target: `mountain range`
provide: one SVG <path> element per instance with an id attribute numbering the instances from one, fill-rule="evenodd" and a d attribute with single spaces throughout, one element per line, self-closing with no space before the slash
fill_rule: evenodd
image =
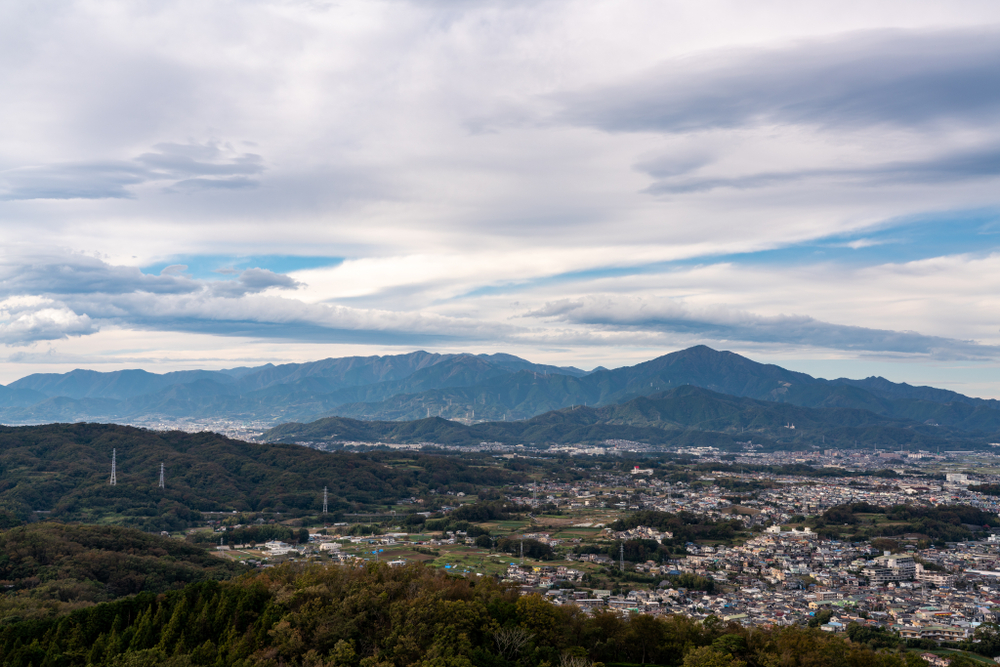
<path id="1" fill-rule="evenodd" d="M 751 441 L 767 450 L 783 449 L 794 450 L 810 447 L 846 448 L 876 445 L 883 448 L 924 449 L 986 446 L 996 435 L 881 415 L 866 409 L 833 407 L 808 407 L 721 394 L 689 385 L 601 407 L 576 406 L 548 412 L 526 420 L 465 423 L 433 417 L 409 421 L 369 421 L 340 417 L 328 417 L 308 423 L 285 423 L 268 430 L 262 438 L 270 442 L 298 443 L 325 448 L 336 443 L 358 442 L 415 443 L 467 446 L 485 442 L 506 444 L 547 445 L 597 444 L 616 439 L 665 446 L 713 446 L 732 451 Z"/>
<path id="2" fill-rule="evenodd" d="M 829 431 L 836 428 L 902 430 L 923 443 L 990 440 L 1000 429 L 1000 401 L 970 397 L 946 390 L 895 383 L 879 377 L 825 380 L 699 345 L 632 366 L 591 371 L 538 364 L 510 355 L 433 354 L 424 352 L 385 356 L 338 358 L 300 364 L 268 365 L 217 371 L 197 370 L 158 374 L 133 369 L 108 373 L 78 370 L 63 374 L 33 374 L 0 388 L 0 421 L 10 424 L 61 421 L 138 421 L 156 418 L 256 420 L 275 425 L 287 422 L 309 422 L 332 417 L 373 423 L 357 432 L 389 432 L 411 421 L 417 431 L 442 422 L 470 425 L 475 433 L 492 428 L 497 437 L 482 435 L 485 440 L 524 439 L 517 429 L 534 429 L 547 422 L 551 441 L 562 441 L 570 427 L 621 433 L 623 428 L 654 429 L 675 438 L 677 430 L 735 434 L 795 425 Z M 685 386 L 707 390 L 693 393 Z"/>

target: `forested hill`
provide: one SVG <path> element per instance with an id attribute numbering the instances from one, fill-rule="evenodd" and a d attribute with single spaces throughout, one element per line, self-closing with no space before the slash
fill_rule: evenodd
<path id="1" fill-rule="evenodd" d="M 393 466 L 379 460 L 379 456 L 322 452 L 294 445 L 261 445 L 232 440 L 214 433 L 153 432 L 125 426 L 93 424 L 57 424 L 31 427 L 0 427 L 0 528 L 42 518 L 93 523 L 110 522 L 150 530 L 176 530 L 187 526 L 204 512 L 281 512 L 285 518 L 319 513 L 322 506 L 322 488 L 329 487 L 331 513 L 358 511 L 434 489 L 472 492 L 484 486 L 499 486 L 522 477 L 504 468 L 475 466 L 452 458 L 407 454 Z M 109 486 L 112 450 L 117 451 L 117 485 Z M 165 489 L 157 488 L 161 461 L 166 471 Z"/>
<path id="2" fill-rule="evenodd" d="M 0 626 L 24 619 L 48 617 L 124 596 L 145 592 L 157 594 L 199 581 L 229 579 L 246 569 L 234 562 L 212 556 L 202 548 L 181 540 L 166 538 L 123 527 L 36 523 L 0 531 L 0 579 L 7 590 L 0 600 Z"/>
<path id="3" fill-rule="evenodd" d="M 345 667 L 593 667 L 596 662 L 658 665 L 676 667 L 927 667 L 915 653 L 888 649 L 876 650 L 864 642 L 851 642 L 841 635 L 808 628 L 748 628 L 712 617 L 701 623 L 684 616 L 619 615 L 611 611 L 587 615 L 574 605 L 555 606 L 538 595 L 518 596 L 517 590 L 485 579 L 461 579 L 417 565 L 392 570 L 384 564 L 370 564 L 364 568 L 283 566 L 231 582 L 205 582 L 157 597 L 145 594 L 41 622 L 8 624 L 0 635 L 0 661 L 7 667 L 112 665 L 219 666 L 289 665 Z"/>
<path id="4" fill-rule="evenodd" d="M 635 398 L 624 403 L 600 407 L 574 406 L 515 422 L 483 422 L 470 425 L 434 417 L 406 422 L 356 420 L 337 416 L 305 424 L 287 423 L 266 431 L 264 439 L 275 442 L 344 442 L 435 443 L 445 445 L 473 445 L 484 441 L 508 444 L 595 444 L 610 439 L 630 440 L 657 445 L 709 445 L 727 448 L 749 440 L 773 449 L 804 449 L 811 445 L 849 448 L 859 442 L 906 448 L 977 446 L 994 440 L 1000 428 L 1000 411 L 993 411 L 997 419 L 989 436 L 888 416 L 864 409 L 837 407 L 808 407 L 727 395 L 692 386 L 683 386 L 653 395 Z"/>

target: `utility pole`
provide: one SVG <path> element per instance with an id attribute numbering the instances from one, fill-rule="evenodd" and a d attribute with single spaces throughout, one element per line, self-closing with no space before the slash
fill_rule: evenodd
<path id="1" fill-rule="evenodd" d="M 328 487 L 324 486 L 323 495 L 323 503 L 322 514 L 325 515 L 328 513 L 328 493 L 327 488 Z"/>
<path id="2" fill-rule="evenodd" d="M 159 480 L 158 487 L 163 490 L 165 487 L 164 465 L 161 461 L 160 470 Z"/>
<path id="3" fill-rule="evenodd" d="M 116 449 L 113 449 L 112 465 L 111 470 L 111 474 L 109 483 L 112 487 L 116 485 Z"/>

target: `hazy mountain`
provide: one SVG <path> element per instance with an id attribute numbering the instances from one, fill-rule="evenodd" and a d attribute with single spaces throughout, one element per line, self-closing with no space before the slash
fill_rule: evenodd
<path id="1" fill-rule="evenodd" d="M 656 444 L 701 443 L 731 448 L 749 440 L 775 448 L 799 449 L 812 445 L 839 447 L 875 441 L 882 446 L 921 447 L 952 446 L 956 443 L 983 444 L 987 439 L 944 427 L 935 427 L 905 419 L 889 417 L 866 410 L 849 408 L 813 408 L 721 394 L 688 385 L 645 397 L 634 398 L 624 403 L 595 408 L 581 406 L 548 412 L 523 421 L 487 422 L 468 425 L 435 417 L 409 421 L 364 421 L 338 417 L 326 418 L 305 424 L 288 423 L 269 430 L 264 438 L 277 442 L 386 442 L 467 445 L 485 441 L 512 444 L 554 444 L 597 443 L 614 438 Z M 1000 410 L 989 425 L 993 433 L 1000 431 Z"/>
<path id="2" fill-rule="evenodd" d="M 7 407 L 25 407 L 33 405 L 45 399 L 46 395 L 31 389 L 22 389 L 0 386 L 0 408 Z"/>
<path id="3" fill-rule="evenodd" d="M 108 421 L 141 419 L 145 417 L 258 419 L 278 421 L 319 417 L 346 403 L 382 401 L 396 395 L 472 385 L 522 372 L 573 377 L 587 374 L 579 369 L 538 364 L 510 355 L 433 354 L 421 351 L 402 355 L 339 358 L 299 364 L 268 365 L 215 371 L 198 370 L 159 374 L 136 369 L 104 373 L 80 369 L 62 374 L 33 374 L 0 388 L 0 420 L 11 424 L 53 421 Z"/>
<path id="4" fill-rule="evenodd" d="M 1000 412 L 1000 402 L 967 397 L 950 391 L 892 383 L 882 378 L 824 380 L 771 365 L 758 363 L 731 352 L 719 352 L 703 346 L 697 346 L 630 367 L 598 371 L 579 377 L 525 372 L 491 379 L 474 386 L 436 389 L 412 394 L 401 393 L 383 401 L 342 405 L 335 410 L 337 415 L 362 419 L 410 420 L 435 415 L 451 418 L 497 420 L 520 420 L 548 411 L 576 405 L 598 406 L 619 403 L 638 396 L 651 395 L 670 388 L 691 385 L 730 395 L 809 407 L 844 408 L 867 410 L 883 416 L 930 422 L 965 430 L 989 430 Z"/>
<path id="5" fill-rule="evenodd" d="M 141 370 L 126 370 L 111 372 L 103 372 L 78 369 L 64 374 L 35 374 L 27 376 L 8 385 L 10 389 L 25 389 L 34 391 L 49 397 L 126 399 L 160 390 L 170 385 L 181 385 L 208 379 L 221 384 L 236 382 L 233 377 L 225 373 L 199 370 L 156 374 Z"/>
<path id="6" fill-rule="evenodd" d="M 35 374 L 0 388 L 0 422 L 19 423 L 54 421 L 137 421 L 145 418 L 254 419 L 273 423 L 310 421 L 333 415 L 365 420 L 412 421 L 435 416 L 466 421 L 515 421 L 574 406 L 610 406 L 684 386 L 698 386 L 720 394 L 810 408 L 862 410 L 887 418 L 970 432 L 996 432 L 1000 402 L 973 398 L 944 390 L 893 383 L 881 378 L 823 380 L 773 365 L 758 363 L 736 354 L 697 346 L 632 366 L 591 372 L 537 364 L 509 355 L 436 354 L 421 352 L 399 355 L 327 359 L 310 363 L 273 365 L 217 371 L 200 370 L 161 374 L 132 370 L 107 373 L 79 370 L 63 374 Z"/>

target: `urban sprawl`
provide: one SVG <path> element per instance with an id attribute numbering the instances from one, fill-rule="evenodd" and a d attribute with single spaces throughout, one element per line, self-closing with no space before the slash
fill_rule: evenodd
<path id="1" fill-rule="evenodd" d="M 710 616 L 747 625 L 813 624 L 829 632 L 842 632 L 851 623 L 889 628 L 903 638 L 953 642 L 972 637 L 979 624 L 997 622 L 1000 611 L 1000 530 L 970 525 L 981 539 L 956 542 L 929 540 L 922 534 L 903 534 L 891 539 L 892 550 L 874 539 L 857 542 L 823 536 L 802 523 L 834 507 L 862 503 L 876 507 L 966 505 L 997 515 L 1000 499 L 968 489 L 970 485 L 1000 483 L 1000 474 L 971 472 L 1000 470 L 1000 458 L 991 452 L 899 452 L 847 450 L 760 453 L 748 443 L 745 451 L 734 456 L 706 448 L 688 452 L 700 463 L 726 461 L 728 470 L 702 473 L 689 482 L 659 479 L 651 468 L 601 472 L 574 483 L 539 481 L 508 490 L 507 501 L 531 508 L 528 522 L 503 536 L 522 547 L 525 540 L 541 543 L 553 551 L 551 560 L 536 560 L 517 552 L 498 553 L 495 533 L 484 542 L 461 530 L 435 532 L 400 525 L 373 535 L 350 535 L 353 523 L 344 521 L 310 533 L 308 543 L 223 546 L 228 555 L 262 568 L 287 559 L 329 559 L 352 563 L 380 559 L 399 566 L 416 559 L 471 577 L 492 574 L 558 604 L 575 604 L 588 611 L 613 610 L 620 613 L 683 614 L 702 620 Z M 729 544 L 689 543 L 667 557 L 628 562 L 615 548 L 635 539 L 663 543 L 674 535 L 645 525 L 618 532 L 611 525 L 617 518 L 641 511 L 690 513 L 708 521 L 738 521 L 746 538 Z M 797 462 L 852 471 L 851 476 L 825 477 L 733 472 L 735 465 L 789 464 Z M 603 572 L 631 576 L 609 588 L 593 586 Z M 755 493 L 734 499 L 732 484 L 757 485 Z M 897 476 L 865 475 L 865 471 L 896 469 Z M 495 456 L 530 456 L 522 449 L 512 448 Z M 690 580 L 712 583 L 697 590 L 683 583 Z M 613 442 L 604 448 L 628 450 L 628 442 Z M 447 517 L 450 506 L 425 516 Z M 598 554 L 587 545 L 611 546 Z M 456 497 L 455 507 L 471 499 Z"/>

